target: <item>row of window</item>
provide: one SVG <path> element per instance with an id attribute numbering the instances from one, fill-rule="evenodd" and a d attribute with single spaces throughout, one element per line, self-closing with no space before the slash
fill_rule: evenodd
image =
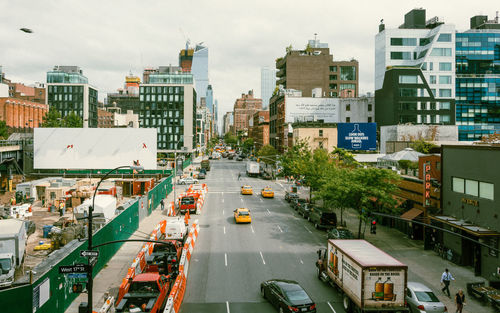
<path id="1" fill-rule="evenodd" d="M 184 87 L 182 86 L 141 86 L 140 89 L 140 94 L 151 94 L 149 93 L 156 94 L 184 94 Z"/>
<path id="2" fill-rule="evenodd" d="M 51 93 L 83 93 L 83 86 L 57 86 L 49 85 L 48 88 L 48 92 Z"/>
<path id="3" fill-rule="evenodd" d="M 399 78 L 399 83 L 402 84 L 415 84 L 420 83 L 420 80 L 418 75 L 400 75 Z M 452 84 L 452 76 L 448 75 L 440 75 L 439 78 L 439 84 Z M 436 76 L 434 75 L 430 75 L 429 83 L 431 84 L 435 84 L 437 83 Z"/>
<path id="4" fill-rule="evenodd" d="M 184 97 L 183 95 L 173 94 L 165 95 L 167 94 L 161 94 L 157 95 L 153 94 L 147 94 L 145 95 L 141 94 L 140 97 L 140 101 L 153 102 L 157 101 L 160 102 L 182 102 L 184 101 Z"/>
<path id="5" fill-rule="evenodd" d="M 457 50 L 456 53 L 457 57 L 459 55 L 493 55 L 496 53 L 492 50 Z"/>
<path id="6" fill-rule="evenodd" d="M 399 121 L 401 124 L 410 123 L 415 123 L 419 124 L 423 123 L 432 124 L 449 124 L 451 121 L 450 115 L 417 115 L 414 114 L 410 115 L 400 115 L 399 117 Z"/>
<path id="7" fill-rule="evenodd" d="M 450 102 L 400 102 L 399 105 L 399 110 L 401 111 L 410 110 L 414 111 L 425 110 L 450 110 L 451 104 L 450 106 Z"/>
<path id="8" fill-rule="evenodd" d="M 367 109 L 367 111 L 371 112 L 372 110 L 372 104 L 368 104 Z M 350 104 L 346 104 L 346 108 L 345 111 L 350 111 L 351 107 L 351 105 Z"/>
<path id="9" fill-rule="evenodd" d="M 456 177 L 452 177 L 452 190 L 455 192 L 486 199 L 494 200 L 494 184 L 490 183 L 473 180 Z"/>
<path id="10" fill-rule="evenodd" d="M 83 94 L 53 94 L 48 96 L 48 100 L 51 101 L 76 101 L 83 102 Z"/>
<path id="11" fill-rule="evenodd" d="M 489 37 L 481 36 L 483 37 L 474 36 L 470 39 L 474 39 L 476 40 L 472 41 L 473 43 L 480 42 L 496 42 L 500 43 L 500 36 L 492 37 L 491 38 L 491 34 L 481 34 Z M 457 42 L 461 42 L 461 43 L 464 47 L 464 43 L 468 43 L 470 46 L 469 38 L 471 37 L 465 37 L 457 36 L 456 39 Z"/>
<path id="12" fill-rule="evenodd" d="M 425 97 L 429 96 L 426 89 L 422 88 L 401 88 L 399 89 L 400 97 Z M 446 88 L 444 89 L 439 89 L 438 91 L 439 97 L 444 98 L 448 98 L 452 97 L 452 89 L 448 89 Z M 433 95 L 436 96 L 436 89 L 430 89 Z"/>
<path id="13" fill-rule="evenodd" d="M 439 62 L 439 71 L 452 71 L 452 63 L 450 62 Z M 433 71 L 434 69 L 434 63 L 432 62 L 423 62 L 421 65 L 421 69 L 425 71 L 428 69 L 429 71 Z"/>
<path id="14" fill-rule="evenodd" d="M 417 38 L 390 38 L 391 46 L 417 46 Z M 440 34 L 437 40 L 439 42 L 451 42 L 452 40 L 452 34 L 450 33 L 444 33 Z M 430 36 L 432 37 L 424 38 L 420 38 L 419 40 L 419 44 L 420 46 L 424 46 L 430 43 L 431 43 L 434 38 L 434 36 Z"/>

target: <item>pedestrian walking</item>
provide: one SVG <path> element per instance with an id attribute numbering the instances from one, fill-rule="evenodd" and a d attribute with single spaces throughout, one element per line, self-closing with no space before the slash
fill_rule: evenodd
<path id="1" fill-rule="evenodd" d="M 161 207 L 162 212 L 164 209 L 164 199 L 161 199 L 160 203 Z"/>
<path id="2" fill-rule="evenodd" d="M 462 313 L 463 306 L 466 304 L 465 301 L 465 296 L 462 289 L 459 289 L 458 292 L 455 297 L 456 307 L 457 305 L 456 312 L 457 313 Z"/>
<path id="3" fill-rule="evenodd" d="M 454 278 L 447 268 L 446 268 L 442 275 L 441 280 L 441 284 L 445 285 L 444 286 L 442 289 L 443 293 L 447 293 L 448 297 L 451 297 L 449 289 L 450 282 L 451 280 L 455 280 Z"/>
<path id="4" fill-rule="evenodd" d="M 242 173 L 238 173 L 238 180 L 240 180 L 241 174 Z"/>

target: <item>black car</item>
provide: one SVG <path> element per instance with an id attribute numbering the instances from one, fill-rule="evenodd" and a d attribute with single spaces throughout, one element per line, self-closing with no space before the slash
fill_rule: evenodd
<path id="1" fill-rule="evenodd" d="M 306 199 L 300 198 L 296 198 L 291 201 L 291 206 L 294 210 L 298 210 L 300 206 L 305 204 L 307 203 Z"/>
<path id="2" fill-rule="evenodd" d="M 299 205 L 297 210 L 299 215 L 301 215 L 305 218 L 308 218 L 310 214 L 310 210 L 311 204 L 307 203 L 305 203 L 300 205 Z"/>
<path id="3" fill-rule="evenodd" d="M 206 175 L 207 172 L 205 168 L 201 168 L 199 171 L 200 173 L 204 173 Z"/>
<path id="4" fill-rule="evenodd" d="M 324 229 L 328 229 L 335 228 L 337 225 L 337 218 L 335 213 L 327 209 L 322 208 L 318 207 L 311 207 L 310 209 L 310 213 L 308 219 L 310 221 L 314 224 L 315 228 L 320 229 L 320 228 Z"/>
<path id="5" fill-rule="evenodd" d="M 340 227 L 338 228 L 333 228 L 327 232 L 327 238 L 330 239 L 354 239 L 354 236 L 352 232 L 346 228 Z"/>
<path id="6" fill-rule="evenodd" d="M 300 285 L 296 281 L 277 279 L 273 279 L 261 283 L 261 293 L 262 297 L 268 300 L 274 307 L 278 308 L 280 313 L 287 312 L 316 312 L 316 305 L 310 297 Z"/>
<path id="7" fill-rule="evenodd" d="M 233 160 L 234 156 L 234 154 L 229 154 L 228 157 L 229 160 Z"/>
<path id="8" fill-rule="evenodd" d="M 299 197 L 297 193 L 293 192 L 288 192 L 288 190 L 285 194 L 285 199 L 287 202 L 291 202 L 294 199 L 298 199 L 298 197 Z"/>
<path id="9" fill-rule="evenodd" d="M 272 178 L 270 174 L 266 172 L 262 172 L 261 177 L 262 179 L 267 180 L 271 180 Z"/>
<path id="10" fill-rule="evenodd" d="M 198 179 L 205 179 L 206 177 L 206 172 L 200 172 L 198 175 Z"/>

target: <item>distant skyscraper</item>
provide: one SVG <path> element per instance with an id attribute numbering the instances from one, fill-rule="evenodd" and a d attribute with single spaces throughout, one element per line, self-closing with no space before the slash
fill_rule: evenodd
<path id="1" fill-rule="evenodd" d="M 211 114 L 212 112 L 213 114 L 213 104 L 214 106 L 213 100 L 214 102 L 213 95 L 213 90 L 211 85 L 208 85 L 207 89 L 206 90 L 206 106 Z"/>
<path id="2" fill-rule="evenodd" d="M 192 61 L 191 72 L 193 75 L 195 82 L 195 87 L 197 94 L 197 104 L 200 100 L 200 96 L 201 97 L 205 95 L 209 84 L 208 73 L 208 48 L 199 44 L 197 44 L 194 50 Z"/>
<path id="3" fill-rule="evenodd" d="M 261 68 L 261 95 L 263 107 L 265 110 L 269 105 L 269 101 L 276 87 L 276 74 L 277 70 L 273 68 L 268 67 L 265 67 Z"/>

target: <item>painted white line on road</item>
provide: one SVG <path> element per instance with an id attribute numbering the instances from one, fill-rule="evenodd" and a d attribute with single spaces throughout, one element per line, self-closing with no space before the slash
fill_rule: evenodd
<path id="1" fill-rule="evenodd" d="M 266 264 L 264 259 L 263 256 L 262 252 L 259 251 L 262 261 L 264 265 Z"/>
<path id="2" fill-rule="evenodd" d="M 226 230 L 224 225 L 223 230 L 224 234 L 226 234 Z"/>
<path id="3" fill-rule="evenodd" d="M 243 198 L 240 198 L 241 202 L 243 202 Z"/>
<path id="4" fill-rule="evenodd" d="M 224 208 L 222 211 L 222 215 L 224 215 Z"/>
<path id="5" fill-rule="evenodd" d="M 225 265 L 227 268 L 227 253 L 225 253 Z"/>
<path id="6" fill-rule="evenodd" d="M 229 304 L 227 300 L 226 303 L 227 313 L 230 313 Z"/>
<path id="7" fill-rule="evenodd" d="M 250 225 L 252 233 L 255 233 L 252 225 L 251 227 Z"/>
<path id="8" fill-rule="evenodd" d="M 304 227 L 309 233 L 313 233 L 305 226 Z"/>
<path id="9" fill-rule="evenodd" d="M 328 301 L 327 303 L 332 311 L 335 313 L 336 313 L 336 312 L 332 306 Z"/>
<path id="10" fill-rule="evenodd" d="M 263 199 L 261 198 L 258 199 L 262 202 L 263 202 Z"/>
<path id="11" fill-rule="evenodd" d="M 224 198 L 222 198 L 222 203 L 224 203 Z"/>
<path id="12" fill-rule="evenodd" d="M 300 258 L 299 260 L 301 264 L 304 264 L 302 260 Z"/>
<path id="13" fill-rule="evenodd" d="M 277 225 L 277 226 L 280 231 L 280 232 L 284 232 L 283 231 L 279 225 Z"/>
<path id="14" fill-rule="evenodd" d="M 269 215 L 270 214 L 272 213 L 268 210 L 270 209 L 266 209 Z"/>

